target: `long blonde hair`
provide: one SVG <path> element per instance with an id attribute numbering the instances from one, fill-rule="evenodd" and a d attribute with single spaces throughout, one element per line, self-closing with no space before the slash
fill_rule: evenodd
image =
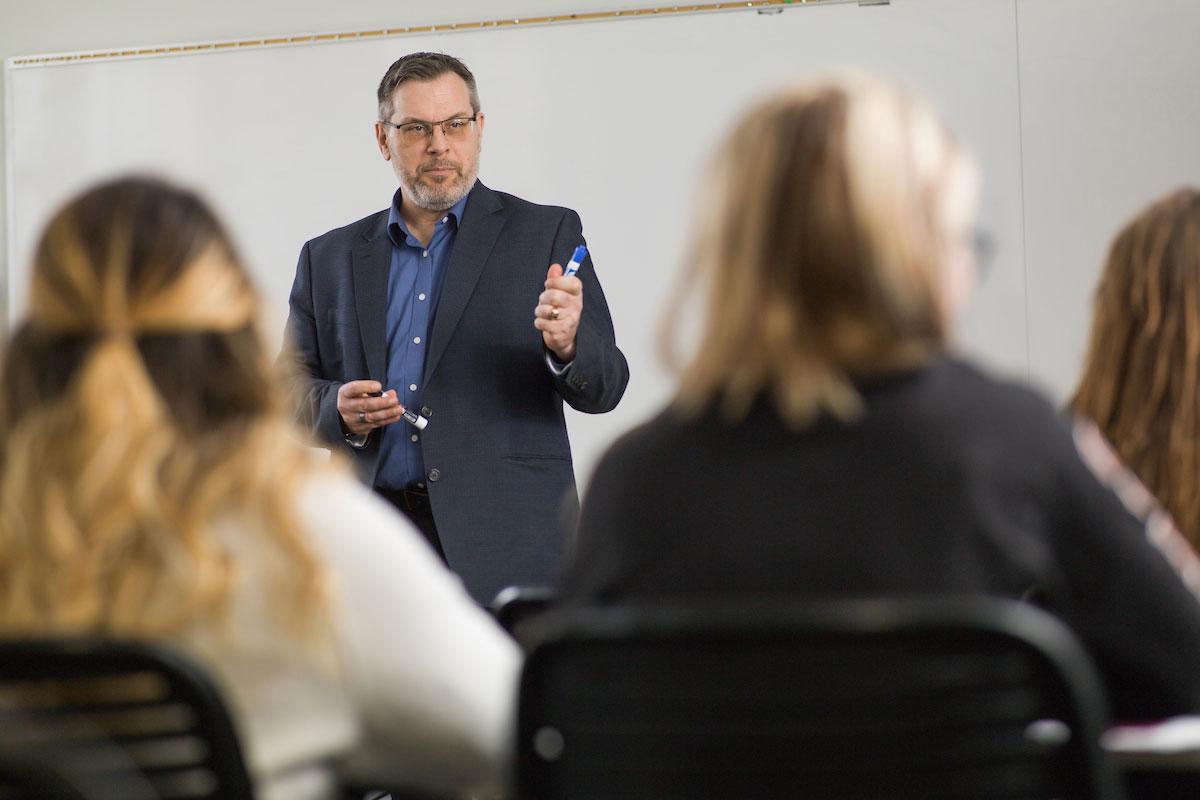
<path id="1" fill-rule="evenodd" d="M 35 253 L 28 316 L 6 347 L 0 392 L 0 629 L 11 632 L 93 631 L 121 635 L 169 635 L 223 620 L 238 579 L 238 565 L 213 535 L 212 527 L 228 515 L 243 516 L 278 554 L 280 583 L 271 593 L 283 620 L 294 632 L 311 632 L 310 620 L 320 619 L 326 596 L 323 571 L 292 513 L 297 480 L 314 467 L 286 421 L 257 326 L 259 302 L 222 226 L 197 196 L 152 179 L 128 178 L 97 186 L 66 205 L 48 224 Z"/>
<path id="2" fill-rule="evenodd" d="M 942 269 L 954 232 L 949 220 L 976 180 L 973 163 L 923 101 L 895 87 L 863 75 L 851 73 L 807 82 L 774 95 L 750 110 L 718 148 L 687 262 L 692 270 L 685 283 L 707 287 L 705 318 L 699 348 L 681 373 L 676 407 L 694 414 L 718 402 L 730 419 L 743 415 L 758 397 L 768 396 L 786 421 L 800 427 L 822 411 L 851 419 L 861 408 L 854 377 L 915 365 L 945 345 L 948 324 Z M 678 318 L 670 317 L 663 337 L 670 362 Z"/>
<path id="3" fill-rule="evenodd" d="M 1200 547 L 1200 191 L 1183 188 L 1153 203 L 1125 226 L 1112 243 L 1096 294 L 1091 341 L 1084 371 L 1071 403 L 1073 411 L 1094 421 L 1122 459 L 1174 518 L 1176 525 L 1194 547 Z"/>

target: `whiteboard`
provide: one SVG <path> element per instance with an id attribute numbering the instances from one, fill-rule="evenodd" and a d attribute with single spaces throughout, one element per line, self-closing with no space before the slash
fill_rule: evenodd
<path id="1" fill-rule="evenodd" d="M 1023 162 L 1029 301 L 1030 377 L 1062 398 L 1069 396 L 1086 354 L 1094 287 L 1111 241 L 1120 226 L 1151 201 L 1185 184 L 1200 186 L 1200 28 L 1200 4 L 1193 0 L 1159 0 L 1131 3 L 1126 0 L 1021 0 L 1019 5 Z"/>
<path id="2" fill-rule="evenodd" d="M 662 311 L 677 301 L 679 268 L 699 177 L 714 142 L 740 111 L 761 94 L 815 69 L 851 64 L 894 76 L 929 96 L 978 156 L 986 176 L 982 222 L 1000 244 L 998 258 L 971 311 L 963 334 L 964 347 L 997 369 L 1025 376 L 1029 361 L 1024 260 L 1016 19 L 1013 0 L 893 0 L 889 6 L 818 5 L 769 14 L 739 11 L 384 38 L 312 45 L 228 50 L 194 55 L 123 59 L 7 69 L 10 269 L 6 279 L 9 320 L 19 320 L 25 303 L 30 254 L 44 220 L 66 197 L 95 180 L 130 170 L 157 172 L 202 189 L 229 225 L 266 299 L 273 332 L 281 331 L 297 254 L 305 240 L 386 206 L 395 187 L 393 173 L 374 145 L 375 89 L 385 68 L 404 51 L 441 50 L 460 56 L 476 74 L 487 122 L 479 177 L 495 189 L 578 210 L 632 375 L 627 393 L 617 411 L 599 416 L 568 414 L 579 478 L 583 479 L 612 438 L 653 413 L 668 397 L 674 382 L 656 358 Z"/>

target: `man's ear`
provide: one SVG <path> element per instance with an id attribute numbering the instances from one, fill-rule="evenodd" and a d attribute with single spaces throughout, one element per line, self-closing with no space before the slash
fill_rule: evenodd
<path id="1" fill-rule="evenodd" d="M 381 122 L 377 121 L 374 124 L 375 137 L 377 146 L 384 160 L 390 161 L 391 157 L 390 151 L 387 142 L 388 127 Z"/>

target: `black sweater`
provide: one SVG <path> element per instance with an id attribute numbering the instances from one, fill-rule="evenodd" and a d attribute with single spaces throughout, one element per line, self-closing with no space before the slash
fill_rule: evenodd
<path id="1" fill-rule="evenodd" d="M 669 410 L 618 441 L 597 467 L 584 501 L 575 562 L 564 589 L 569 601 L 636 603 L 663 600 L 786 597 L 790 598 L 979 593 L 1011 597 L 1033 597 L 1072 627 L 1090 650 L 1106 679 L 1117 719 L 1151 719 L 1200 709 L 1200 605 L 1145 536 L 1145 526 L 1082 464 L 1067 424 L 1044 399 L 1027 389 L 993 380 L 964 363 L 942 358 L 919 370 L 864 384 L 865 414 L 851 425 L 827 417 L 800 431 L 790 430 L 766 402 L 758 404 L 745 420 L 731 424 L 714 414 L 686 422 Z"/>

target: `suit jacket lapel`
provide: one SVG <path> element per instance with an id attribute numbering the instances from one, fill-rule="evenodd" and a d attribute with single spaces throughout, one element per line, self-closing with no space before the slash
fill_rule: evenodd
<path id="1" fill-rule="evenodd" d="M 353 280 L 355 304 L 365 358 L 370 378 L 383 382 L 386 377 L 386 311 L 388 280 L 391 262 L 392 244 L 386 233 L 387 212 L 386 210 L 363 231 L 364 242 L 353 250 Z"/>
<path id="2" fill-rule="evenodd" d="M 474 290 L 484 266 L 505 223 L 502 203 L 498 195 L 478 181 L 468 199 L 447 266 L 430 336 L 430 349 L 424 369 L 424 378 L 426 385 L 437 366 Z"/>

